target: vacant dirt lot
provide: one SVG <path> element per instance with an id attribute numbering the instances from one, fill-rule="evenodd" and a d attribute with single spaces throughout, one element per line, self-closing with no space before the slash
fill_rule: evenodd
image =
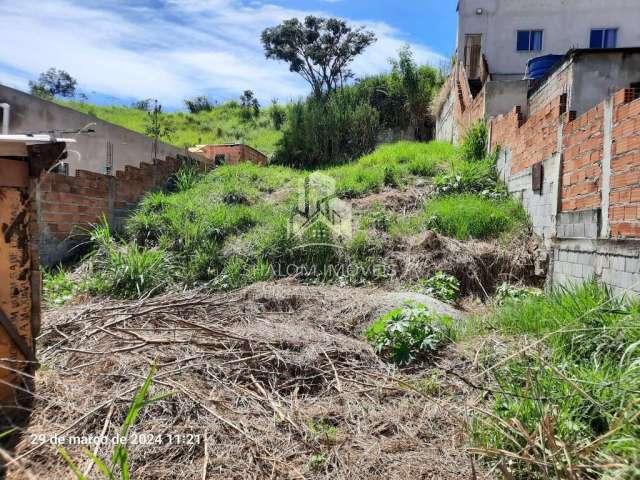
<path id="1" fill-rule="evenodd" d="M 396 478 L 455 479 L 472 478 L 472 464 L 465 450 L 465 413 L 478 396 L 453 374 L 467 375 L 472 365 L 451 345 L 429 361 L 402 370 L 381 360 L 363 339 L 362 332 L 378 314 L 411 299 L 427 302 L 434 310 L 460 317 L 448 306 L 416 294 L 387 293 L 379 290 L 304 286 L 289 282 L 259 284 L 231 294 L 180 293 L 137 302 L 90 303 L 48 312 L 38 348 L 43 367 L 36 375 L 37 397 L 32 422 L 19 447 L 8 477 L 17 480 L 32 474 L 39 478 L 69 478 L 70 471 L 55 446 L 38 436 L 66 438 L 64 447 L 90 478 L 102 478 L 82 451 L 87 448 L 108 459 L 113 447 L 71 445 L 68 436 L 114 438 L 123 423 L 132 397 L 154 363 L 158 366 L 152 393 L 174 392 L 169 397 L 145 407 L 134 428 L 129 453 L 132 479 L 216 478 Z"/>

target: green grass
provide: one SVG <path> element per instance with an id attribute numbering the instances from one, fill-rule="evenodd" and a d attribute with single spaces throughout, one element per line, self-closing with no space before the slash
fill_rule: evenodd
<path id="1" fill-rule="evenodd" d="M 496 238 L 526 224 L 527 216 L 521 204 L 514 199 L 494 199 L 468 194 L 440 197 L 427 203 L 425 209 L 425 214 L 429 226 L 441 233 L 462 240 L 466 240 L 471 238 L 480 239 Z"/>
<path id="2" fill-rule="evenodd" d="M 211 111 L 205 111 L 195 114 L 184 112 L 169 112 L 164 114 L 169 120 L 175 129 L 170 138 L 163 140 L 178 147 L 189 147 L 199 144 L 210 144 L 240 142 L 247 144 L 270 156 L 275 152 L 277 142 L 281 139 L 282 133 L 273 127 L 269 113 L 270 107 L 262 110 L 260 116 L 254 121 L 244 122 L 241 117 L 241 110 L 233 101 L 219 105 Z M 59 100 L 60 104 L 81 112 L 140 133 L 145 133 L 145 123 L 148 116 L 147 112 L 133 108 L 121 106 L 98 106 L 80 102 Z"/>
<path id="3" fill-rule="evenodd" d="M 570 465 L 589 465 L 592 470 L 581 470 L 581 478 L 603 478 L 605 473 L 614 478 L 636 478 L 640 470 L 640 403 L 637 398 L 640 386 L 640 303 L 613 297 L 610 290 L 589 281 L 583 285 L 557 289 L 544 296 L 534 296 L 506 302 L 489 319 L 489 324 L 501 334 L 524 336 L 532 347 L 495 369 L 496 392 L 493 396 L 490 415 L 478 415 L 473 423 L 474 440 L 479 446 L 504 450 L 520 456 L 510 461 L 513 478 L 556 478 L 563 479 L 578 478 Z M 496 366 L 495 357 L 488 354 L 486 367 Z M 526 449 L 528 457 L 539 463 L 528 461 L 521 453 Z M 606 464 L 619 466 L 601 467 Z"/>
<path id="4" fill-rule="evenodd" d="M 97 246 L 92 263 L 94 268 L 91 286 L 94 292 L 121 297 L 136 297 L 159 293 L 175 285 L 190 286 L 205 284 L 216 290 L 232 290 L 257 281 L 294 274 L 311 281 L 335 281 L 342 284 L 367 285 L 383 281 L 389 276 L 383 238 L 376 231 L 387 231 L 393 236 L 432 227 L 446 230 L 448 223 L 456 223 L 457 233 L 466 228 L 464 235 L 484 238 L 497 235 L 516 227 L 521 210 L 516 202 L 468 196 L 457 214 L 460 218 L 471 205 L 479 204 L 482 208 L 471 209 L 461 225 L 458 218 L 448 218 L 448 208 L 432 210 L 441 202 L 451 201 L 452 197 L 437 198 L 418 215 L 409 218 L 386 211 L 379 206 L 364 215 L 354 229 L 352 238 L 335 245 L 320 245 L 311 234 L 323 233 L 311 228 L 302 237 L 290 235 L 290 222 L 302 182 L 310 172 L 284 167 L 244 164 L 222 166 L 202 176 L 186 170 L 176 174 L 175 192 L 151 192 L 144 197 L 136 211 L 126 222 L 123 239 L 118 242 L 104 226 L 93 230 L 90 242 Z M 428 144 L 401 142 L 396 144 L 386 145 L 350 164 L 320 171 L 335 178 L 338 195 L 344 198 L 357 197 L 381 190 L 385 185 L 398 187 L 413 182 L 417 177 L 432 176 L 444 170 L 457 157 L 456 148 L 436 141 Z M 474 218 L 487 214 L 486 221 Z"/>
<path id="5" fill-rule="evenodd" d="M 447 164 L 456 156 L 455 149 L 452 145 L 442 142 L 419 143 L 413 142 L 399 142 L 394 144 L 383 145 L 370 154 L 363 157 L 352 163 L 324 170 L 325 173 L 335 178 L 337 193 L 343 198 L 354 198 L 382 190 L 386 186 L 396 186 L 404 184 L 413 176 L 432 177 L 445 169 Z"/>

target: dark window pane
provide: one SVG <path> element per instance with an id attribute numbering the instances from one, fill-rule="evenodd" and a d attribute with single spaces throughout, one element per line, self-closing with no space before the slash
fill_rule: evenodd
<path id="1" fill-rule="evenodd" d="M 520 51 L 527 51 L 529 50 L 530 38 L 530 31 L 518 31 L 517 42 L 517 50 Z"/>
<path id="2" fill-rule="evenodd" d="M 617 29 L 607 29 L 604 33 L 604 39 L 603 44 L 604 48 L 616 48 L 617 44 Z"/>
<path id="3" fill-rule="evenodd" d="M 533 51 L 542 51 L 543 39 L 543 32 L 541 31 L 532 31 L 531 34 L 531 48 L 529 48 Z"/>
<path id="4" fill-rule="evenodd" d="M 598 48 L 602 48 L 603 44 L 603 30 L 598 29 L 596 30 L 591 30 L 590 47 L 595 49 Z"/>

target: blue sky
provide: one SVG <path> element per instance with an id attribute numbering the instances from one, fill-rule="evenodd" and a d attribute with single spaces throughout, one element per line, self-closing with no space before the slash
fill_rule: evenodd
<path id="1" fill-rule="evenodd" d="M 0 16 L 3 20 L 3 40 L 0 44 L 0 83 L 25 90 L 30 79 L 52 66 L 64 69 L 78 79 L 80 89 L 98 103 L 126 103 L 138 98 L 157 98 L 168 108 L 181 108 L 183 98 L 204 94 L 218 100 L 238 97 L 243 90 L 252 89 L 264 103 L 275 97 L 282 102 L 306 94 L 309 88 L 299 77 L 289 72 L 285 64 L 264 58 L 258 35 L 263 29 L 277 24 L 284 19 L 312 14 L 342 17 L 356 25 L 365 25 L 377 34 L 379 41 L 354 62 L 352 68 L 358 77 L 388 70 L 388 60 L 405 44 L 410 44 L 418 61 L 439 66 L 455 49 L 455 0 L 102 0 L 98 2 L 79 0 L 0 0 Z"/>

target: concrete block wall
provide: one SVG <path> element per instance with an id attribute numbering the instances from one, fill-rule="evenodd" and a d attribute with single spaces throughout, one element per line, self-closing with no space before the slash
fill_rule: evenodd
<path id="1" fill-rule="evenodd" d="M 10 117 L 10 133 L 47 133 L 53 131 L 74 131 L 92 125 L 93 132 L 89 133 L 72 134 L 66 133 L 58 136 L 74 138 L 77 142 L 68 146 L 68 157 L 65 161 L 69 168 L 69 174 L 73 176 L 78 169 L 100 173 L 107 173 L 107 165 L 112 162 L 111 173 L 123 169 L 128 165 L 137 167 L 140 161 L 152 162 L 154 157 L 154 140 L 136 132 L 20 91 L 0 84 L 0 103 L 7 103 L 11 106 Z M 156 158 L 174 157 L 185 153 L 183 149 L 158 141 L 157 145 Z"/>
<path id="2" fill-rule="evenodd" d="M 554 249 L 552 269 L 552 281 L 554 285 L 579 284 L 587 280 L 594 278 L 610 287 L 615 295 L 640 295 L 640 261 L 638 245 L 634 242 L 628 243 L 608 240 L 604 241 L 564 240 Z"/>

